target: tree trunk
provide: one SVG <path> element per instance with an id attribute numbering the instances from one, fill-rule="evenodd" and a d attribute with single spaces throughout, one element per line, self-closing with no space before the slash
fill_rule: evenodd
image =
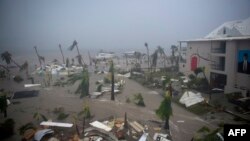
<path id="1" fill-rule="evenodd" d="M 17 67 L 21 68 L 21 66 L 12 59 L 11 60 Z"/>
<path id="2" fill-rule="evenodd" d="M 36 45 L 34 48 L 38 57 L 40 65 L 41 67 L 41 60 L 37 50 Z"/>
<path id="3" fill-rule="evenodd" d="M 5 70 L 9 72 L 9 71 L 8 67 L 5 66 L 0 64 L 0 67 L 4 68 Z"/>
<path id="4" fill-rule="evenodd" d="M 164 59 L 164 70 L 166 70 L 166 57 L 165 53 L 163 57 Z"/>
<path id="5" fill-rule="evenodd" d="M 83 122 L 82 133 L 84 139 L 84 135 L 85 125 L 85 117 L 83 117 Z"/>
<path id="6" fill-rule="evenodd" d="M 63 62 L 65 65 L 65 60 L 63 52 L 61 48 L 61 45 L 59 43 L 59 48 L 62 56 L 63 58 Z"/>
<path id="7" fill-rule="evenodd" d="M 92 66 L 92 60 L 89 52 L 88 50 L 89 61 L 89 65 Z"/>
<path id="8" fill-rule="evenodd" d="M 149 72 L 150 64 L 150 59 L 148 46 L 147 48 L 146 46 L 147 50 L 148 62 L 148 70 Z"/>
<path id="9" fill-rule="evenodd" d="M 168 129 L 169 131 L 169 119 L 168 116 L 165 120 L 165 122 L 164 129 Z"/>
<path id="10" fill-rule="evenodd" d="M 79 49 L 77 44 L 76 46 L 78 54 L 78 57 L 79 55 L 81 62 L 80 60 L 80 64 L 83 68 L 82 60 L 85 65 L 85 62 L 83 60 L 81 55 L 80 54 Z"/>
<path id="11" fill-rule="evenodd" d="M 126 61 L 126 66 L 128 66 L 128 60 L 127 55 L 125 55 Z"/>
<path id="12" fill-rule="evenodd" d="M 111 73 L 111 84 L 112 82 L 111 87 L 111 100 L 115 101 L 113 100 L 115 100 L 114 91 L 114 70 L 113 61 L 110 63 L 112 63 L 111 66 L 111 70 L 112 68 Z"/>

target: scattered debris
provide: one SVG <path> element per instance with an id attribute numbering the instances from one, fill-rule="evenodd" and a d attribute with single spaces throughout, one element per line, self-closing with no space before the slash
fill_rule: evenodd
<path id="1" fill-rule="evenodd" d="M 65 127 L 69 128 L 73 126 L 73 124 L 71 123 L 66 123 L 56 122 L 48 121 L 44 121 L 40 123 L 40 125 L 45 126 L 54 126 L 61 127 Z"/>
<path id="2" fill-rule="evenodd" d="M 97 128 L 102 129 L 108 132 L 109 132 L 113 129 L 104 124 L 98 121 L 93 121 L 95 122 L 90 123 L 90 125 Z"/>
<path id="3" fill-rule="evenodd" d="M 41 84 L 24 84 L 25 89 L 26 88 L 31 87 L 41 86 Z"/>
<path id="4" fill-rule="evenodd" d="M 142 133 L 144 134 L 140 137 L 139 141 L 147 141 L 147 139 L 148 133 Z"/>
<path id="5" fill-rule="evenodd" d="M 154 140 L 157 141 L 170 141 L 168 138 L 167 140 L 168 134 L 156 133 L 155 133 L 153 137 Z"/>
<path id="6" fill-rule="evenodd" d="M 201 95 L 200 93 L 195 93 L 191 91 L 186 91 L 182 96 L 179 101 L 181 104 L 185 104 L 186 107 L 188 107 L 196 104 L 201 102 L 205 100 Z"/>
<path id="7" fill-rule="evenodd" d="M 129 122 L 129 124 L 135 131 L 140 133 L 144 131 L 144 127 L 140 124 L 138 122 L 134 121 L 135 122 Z"/>
<path id="8" fill-rule="evenodd" d="M 90 94 L 90 98 L 96 98 L 103 94 L 102 92 L 94 92 Z"/>
<path id="9" fill-rule="evenodd" d="M 49 134 L 53 134 L 55 132 L 51 129 L 42 129 L 44 130 L 40 130 L 35 133 L 34 138 L 35 141 L 40 141 L 44 136 Z"/>

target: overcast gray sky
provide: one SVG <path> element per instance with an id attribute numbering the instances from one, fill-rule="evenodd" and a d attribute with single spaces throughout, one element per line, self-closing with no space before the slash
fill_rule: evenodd
<path id="1" fill-rule="evenodd" d="M 227 21 L 243 19 L 250 17 L 250 0 L 39 0 L 0 0 L 0 51 L 5 50 L 24 50 L 28 49 L 33 51 L 33 46 L 36 45 L 40 50 L 45 49 L 58 49 L 59 42 L 65 48 L 69 46 L 75 38 L 78 41 L 81 51 L 100 49 L 117 51 L 119 50 L 124 51 L 145 49 L 144 44 L 147 41 L 151 50 L 159 45 L 165 48 L 169 48 L 171 44 L 177 44 L 177 40 L 200 38 L 206 35 L 221 24 Z"/>

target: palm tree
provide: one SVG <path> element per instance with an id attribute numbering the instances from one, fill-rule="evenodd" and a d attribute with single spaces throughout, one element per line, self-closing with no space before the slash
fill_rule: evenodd
<path id="1" fill-rule="evenodd" d="M 73 43 L 69 48 L 70 51 L 71 49 L 71 51 L 76 47 L 78 55 L 76 56 L 78 59 L 78 63 L 82 66 L 83 66 L 82 61 L 83 60 L 81 55 L 79 51 L 78 44 L 76 40 L 74 40 Z M 85 63 L 84 62 L 84 64 L 85 64 Z"/>
<path id="2" fill-rule="evenodd" d="M 141 65 L 142 61 L 142 59 L 141 61 L 142 57 L 142 53 L 138 52 L 135 52 L 134 54 L 136 61 L 136 63 L 140 62 Z"/>
<path id="3" fill-rule="evenodd" d="M 178 61 L 177 63 L 178 59 L 175 57 L 175 53 L 178 49 L 176 45 L 172 45 L 171 48 L 172 52 L 171 61 L 172 67 L 173 65 L 173 64 L 175 61 L 177 66 L 178 65 Z"/>
<path id="4" fill-rule="evenodd" d="M 21 66 L 12 59 L 12 55 L 7 51 L 5 51 L 5 52 L 1 54 L 1 56 L 2 60 L 6 62 L 7 65 L 11 63 L 11 62 L 15 64 L 16 66 L 20 68 Z"/>
<path id="5" fill-rule="evenodd" d="M 158 109 L 156 110 L 156 114 L 163 120 L 165 120 L 165 124 L 164 127 L 165 129 L 169 129 L 169 119 L 172 114 L 171 99 L 171 97 L 169 93 L 168 95 L 166 91 L 166 95 L 164 99 L 161 103 Z"/>
<path id="6" fill-rule="evenodd" d="M 152 60 L 151 69 L 152 67 L 156 68 L 157 64 L 158 56 L 158 50 L 154 50 L 156 51 L 151 55 Z"/>
<path id="7" fill-rule="evenodd" d="M 3 112 L 4 114 L 4 118 L 8 117 L 7 116 L 7 106 L 8 108 L 7 99 L 7 95 L 6 97 L 7 93 L 5 92 L 0 92 L 0 112 Z"/>
<path id="8" fill-rule="evenodd" d="M 126 60 L 126 66 L 128 66 L 128 55 L 126 53 L 124 56 Z"/>
<path id="9" fill-rule="evenodd" d="M 63 64 L 65 64 L 65 60 L 63 52 L 61 46 L 61 44 L 59 44 L 59 48 L 62 56 L 63 58 Z"/>
<path id="10" fill-rule="evenodd" d="M 41 57 L 38 53 L 37 48 L 35 45 L 34 48 L 36 52 L 36 54 L 39 60 L 40 65 L 41 67 Z"/>
<path id="11" fill-rule="evenodd" d="M 80 73 L 76 73 L 76 74 L 69 75 L 68 84 L 73 84 L 77 82 L 77 81 L 81 81 L 75 92 L 77 94 L 81 94 L 80 97 L 81 98 L 85 96 L 89 95 L 89 75 L 87 70 L 86 69 L 82 69 L 84 70 Z"/>
<path id="12" fill-rule="evenodd" d="M 24 64 L 21 65 L 20 71 L 21 71 L 25 70 L 26 76 L 28 79 L 29 77 L 28 66 L 28 62 L 26 61 L 25 60 Z"/>
<path id="13" fill-rule="evenodd" d="M 150 61 L 149 50 L 148 45 L 149 44 L 145 43 L 145 46 L 147 50 L 148 62 L 148 72 L 149 70 L 150 65 Z"/>
<path id="14" fill-rule="evenodd" d="M 166 68 L 166 55 L 164 51 L 164 50 L 165 49 L 160 46 L 158 46 L 157 51 L 158 49 L 158 53 L 162 56 L 163 56 L 164 60 L 164 68 Z"/>
<path id="15" fill-rule="evenodd" d="M 89 65 L 92 66 L 92 59 L 89 51 L 88 50 L 89 61 Z"/>
<path id="16" fill-rule="evenodd" d="M 109 71 L 111 74 L 111 100 L 115 101 L 113 100 L 115 100 L 114 89 L 114 67 L 113 60 L 111 60 L 110 68 Z"/>
<path id="17" fill-rule="evenodd" d="M 199 67 L 195 69 L 194 72 L 196 76 L 197 79 L 198 74 L 201 73 L 203 74 L 204 78 L 206 81 L 209 91 L 209 102 L 211 100 L 212 92 L 212 88 L 210 83 L 209 82 L 209 81 L 206 76 L 205 71 L 205 67 Z"/>
<path id="18" fill-rule="evenodd" d="M 72 63 L 71 65 L 74 65 L 74 58 L 71 59 Z"/>
<path id="19" fill-rule="evenodd" d="M 68 68 L 70 63 L 69 62 L 69 58 L 66 58 L 66 67 Z"/>
<path id="20" fill-rule="evenodd" d="M 5 52 L 1 54 L 1 56 L 2 60 L 6 62 L 7 65 L 11 63 L 11 57 L 12 55 L 7 51 L 5 51 Z"/>

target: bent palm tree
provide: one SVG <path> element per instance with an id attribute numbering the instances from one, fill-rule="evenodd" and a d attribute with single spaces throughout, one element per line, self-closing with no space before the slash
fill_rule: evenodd
<path id="1" fill-rule="evenodd" d="M 141 52 L 135 52 L 134 54 L 136 61 L 136 63 L 140 63 L 141 65 L 142 61 L 143 60 L 141 60 L 143 55 L 142 54 Z"/>
<path id="2" fill-rule="evenodd" d="M 26 70 L 25 71 L 27 79 L 28 78 L 29 78 L 28 66 L 28 62 L 26 60 L 25 63 L 21 65 L 20 71 Z"/>
<path id="3" fill-rule="evenodd" d="M 65 64 L 65 60 L 63 52 L 61 46 L 61 44 L 59 44 L 59 48 L 63 59 L 63 64 Z"/>
<path id="4" fill-rule="evenodd" d="M 164 68 L 166 68 L 166 55 L 163 48 L 160 46 L 158 46 L 157 50 L 160 55 L 163 56 L 164 60 Z"/>
<path id="5" fill-rule="evenodd" d="M 169 95 L 167 91 L 166 94 L 166 95 L 164 99 L 161 103 L 159 107 L 156 111 L 156 114 L 163 120 L 165 120 L 165 124 L 164 127 L 165 129 L 169 129 L 169 119 L 172 114 L 171 99 L 170 93 Z"/>
<path id="6" fill-rule="evenodd" d="M 112 59 L 110 66 L 109 72 L 111 73 L 111 100 L 115 101 L 113 100 L 115 100 L 114 89 L 114 66 L 113 61 Z"/>
<path id="7" fill-rule="evenodd" d="M 85 96 L 89 95 L 89 75 L 87 70 L 86 69 L 82 69 L 84 70 L 80 73 L 76 73 L 76 74 L 69 75 L 68 84 L 73 84 L 77 82 L 78 81 L 80 81 L 80 83 L 77 88 L 75 92 L 77 94 L 81 94 L 80 97 L 81 98 Z"/>
<path id="8" fill-rule="evenodd" d="M 20 68 L 21 66 L 12 59 L 12 55 L 7 51 L 5 51 L 5 52 L 1 54 L 1 56 L 2 60 L 6 62 L 7 65 L 11 63 L 12 62 L 18 67 Z"/>
<path id="9" fill-rule="evenodd" d="M 150 61 L 149 50 L 148 45 L 149 44 L 145 43 L 145 46 L 147 50 L 148 62 L 148 70 L 149 72 L 150 65 Z"/>
<path id="10" fill-rule="evenodd" d="M 92 58 L 89 51 L 88 51 L 89 63 L 90 66 L 92 66 Z"/>
<path id="11" fill-rule="evenodd" d="M 35 51 L 37 56 L 38 57 L 40 66 L 41 66 L 41 58 L 39 54 L 38 53 L 37 48 L 38 47 L 34 46 Z"/>
<path id="12" fill-rule="evenodd" d="M 78 55 L 76 56 L 78 60 L 78 63 L 82 66 L 83 66 L 82 61 L 83 60 L 81 55 L 79 51 L 78 45 L 76 44 L 78 44 L 76 40 L 74 40 L 73 43 L 69 48 L 70 52 L 71 51 L 76 47 Z M 84 61 L 83 63 L 85 64 Z"/>
<path id="13" fill-rule="evenodd" d="M 172 52 L 171 61 L 172 67 L 175 61 L 176 65 L 179 63 L 177 61 L 179 60 L 175 57 L 175 53 L 178 49 L 176 45 L 172 45 L 171 48 Z"/>
<path id="14" fill-rule="evenodd" d="M 158 55 L 158 51 L 156 49 L 155 52 L 151 55 L 152 61 L 151 68 L 154 67 L 154 69 L 155 69 L 157 65 Z"/>

